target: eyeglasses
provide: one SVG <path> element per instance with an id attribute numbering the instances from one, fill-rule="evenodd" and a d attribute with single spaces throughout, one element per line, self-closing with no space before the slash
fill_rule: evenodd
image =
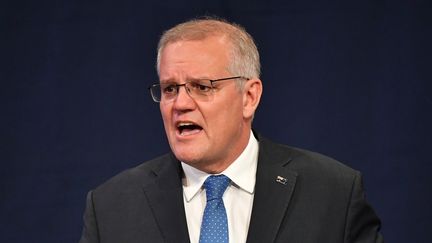
<path id="1" fill-rule="evenodd" d="M 174 100 L 177 96 L 179 92 L 179 87 L 184 86 L 189 96 L 196 100 L 203 101 L 210 101 L 213 96 L 214 90 L 213 83 L 221 81 L 231 80 L 238 79 L 242 79 L 249 80 L 248 78 L 240 76 L 236 76 L 234 77 L 230 77 L 212 80 L 210 79 L 201 79 L 192 81 L 188 81 L 182 84 L 170 83 L 159 83 L 151 85 L 149 88 L 152 99 L 156 102 L 168 102 Z"/>

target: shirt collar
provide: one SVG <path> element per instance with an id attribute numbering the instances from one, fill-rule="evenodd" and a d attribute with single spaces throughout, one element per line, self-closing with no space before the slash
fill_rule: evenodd
<path id="1" fill-rule="evenodd" d="M 258 155 L 258 143 L 251 130 L 249 141 L 247 146 L 237 159 L 226 169 L 221 173 L 230 178 L 234 185 L 240 189 L 245 191 L 250 194 L 253 194 L 256 178 L 256 174 Z M 202 188 L 203 183 L 210 174 L 199 170 L 183 162 L 181 162 L 182 167 L 185 174 L 183 181 L 183 188 L 187 203 L 194 198 Z"/>

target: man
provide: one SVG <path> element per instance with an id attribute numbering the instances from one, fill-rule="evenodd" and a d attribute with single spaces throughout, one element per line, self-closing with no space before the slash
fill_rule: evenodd
<path id="1" fill-rule="evenodd" d="M 273 143 L 252 131 L 252 121 L 262 93 L 262 86 L 258 51 L 250 35 L 240 26 L 216 19 L 199 19 L 180 24 L 164 33 L 158 45 L 157 66 L 160 82 L 151 86 L 150 90 L 154 101 L 159 103 L 166 133 L 172 152 L 121 173 L 88 194 L 81 243 L 190 242 L 216 242 L 249 243 L 288 242 L 295 243 L 384 242 L 379 232 L 380 221 L 365 200 L 359 173 L 330 158 L 311 152 Z"/>

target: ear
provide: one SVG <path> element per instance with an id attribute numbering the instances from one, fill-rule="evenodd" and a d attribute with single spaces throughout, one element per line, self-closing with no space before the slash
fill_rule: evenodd
<path id="1" fill-rule="evenodd" d="M 261 80 L 257 78 L 254 78 L 249 80 L 244 84 L 243 91 L 243 117 L 248 120 L 252 120 L 255 112 L 259 104 L 262 93 L 262 89 L 263 89 Z"/>

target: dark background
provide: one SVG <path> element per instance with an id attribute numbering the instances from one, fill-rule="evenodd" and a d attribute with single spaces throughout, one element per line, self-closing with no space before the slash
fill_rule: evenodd
<path id="1" fill-rule="evenodd" d="M 17 1 L 0 2 L 1 77 L 0 146 L 0 242 L 77 242 L 81 234 L 82 216 L 87 191 L 119 172 L 166 152 L 168 148 L 157 104 L 153 103 L 147 91 L 148 85 L 158 80 L 154 67 L 157 41 L 162 31 L 182 21 L 206 14 L 215 14 L 241 24 L 254 36 L 261 53 L 264 93 L 254 126 L 263 135 L 279 142 L 320 152 L 333 157 L 363 172 L 367 195 L 383 222 L 382 231 L 387 242 L 399 243 L 416 242 L 432 242 L 431 227 L 431 161 L 430 157 L 432 128 L 431 47 L 431 1 L 322 1 L 316 0 L 290 1 L 214 0 L 210 2 L 200 1 L 127 0 L 123 1 Z"/>

